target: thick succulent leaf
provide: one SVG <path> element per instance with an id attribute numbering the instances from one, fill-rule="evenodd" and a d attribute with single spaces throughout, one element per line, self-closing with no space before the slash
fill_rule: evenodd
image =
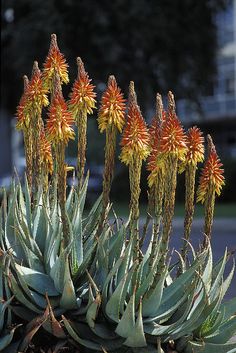
<path id="1" fill-rule="evenodd" d="M 48 305 L 48 315 L 47 319 L 43 324 L 44 329 L 51 333 L 54 336 L 60 338 L 66 338 L 65 332 L 64 331 L 60 323 L 55 317 L 53 310 L 47 295 L 46 296 L 46 297 Z"/>
<path id="2" fill-rule="evenodd" d="M 185 349 L 185 353 L 230 353 L 235 353 L 236 351 L 236 343 L 222 344 L 201 343 L 194 342 L 189 342 L 187 348 Z"/>
<path id="3" fill-rule="evenodd" d="M 113 277 L 117 274 L 117 272 L 123 261 L 125 256 L 123 256 L 118 259 L 109 273 L 104 284 L 102 292 L 102 294 L 104 308 L 107 302 L 107 298 L 108 294 L 107 292 L 108 286 Z"/>
<path id="4" fill-rule="evenodd" d="M 195 296 L 196 296 L 196 292 L 195 292 L 197 284 L 195 284 L 191 289 L 189 292 L 187 303 L 185 307 L 185 309 L 182 315 L 174 322 L 168 325 L 169 324 L 163 325 L 159 324 L 154 321 L 149 321 L 149 323 L 148 324 L 144 324 L 144 329 L 145 333 L 147 333 L 153 336 L 157 336 L 166 335 L 170 334 L 171 338 L 168 339 L 173 339 L 172 338 L 171 332 L 179 328 L 182 324 L 182 323 L 186 321 L 190 311 L 193 305 Z M 169 336 L 166 337 L 167 340 Z"/>
<path id="5" fill-rule="evenodd" d="M 98 312 L 99 309 L 101 304 L 101 297 L 99 293 L 97 293 L 96 297 L 89 307 L 88 308 L 86 315 L 86 318 L 87 322 L 91 329 L 95 327 L 95 322 Z"/>
<path id="6" fill-rule="evenodd" d="M 39 309 L 39 307 L 32 303 L 23 293 L 21 289 L 18 285 L 13 275 L 11 275 L 9 279 L 11 289 L 15 297 L 24 305 L 31 310 L 37 313 L 42 313 L 42 310 Z"/>
<path id="7" fill-rule="evenodd" d="M 55 287 L 58 292 L 62 293 L 64 288 L 64 280 L 65 268 L 66 258 L 69 254 L 71 249 L 71 245 L 70 245 L 60 253 L 60 255 L 56 260 L 50 272 L 50 277 L 53 279 Z"/>
<path id="8" fill-rule="evenodd" d="M 61 299 L 60 302 L 60 306 L 63 308 L 68 309 L 72 309 L 77 308 L 77 302 L 75 290 L 71 277 L 70 271 L 69 264 L 68 256 L 66 256 L 65 261 L 64 284 L 64 286 Z"/>
<path id="9" fill-rule="evenodd" d="M 79 194 L 79 205 L 80 213 L 82 216 L 84 209 L 84 208 L 86 197 L 88 185 L 89 179 L 89 171 L 88 171 L 82 187 Z"/>
<path id="10" fill-rule="evenodd" d="M 130 240 L 127 247 L 125 249 L 123 253 L 124 259 L 121 264 L 121 267 L 120 265 L 117 275 L 117 279 L 116 284 L 117 286 L 127 272 L 130 266 L 131 260 L 131 254 L 133 250 L 133 242 L 131 238 Z M 121 254 L 120 255 L 121 257 Z"/>
<path id="11" fill-rule="evenodd" d="M 97 200 L 89 213 L 88 217 L 84 220 L 83 225 L 84 226 L 83 231 L 83 238 L 86 240 L 94 230 L 98 224 L 100 216 L 102 205 L 102 194 Z"/>
<path id="12" fill-rule="evenodd" d="M 109 268 L 111 268 L 116 260 L 119 258 L 122 251 L 123 245 L 124 247 L 126 233 L 126 229 L 124 225 L 122 225 L 119 229 L 112 237 L 110 241 L 109 248 Z"/>
<path id="13" fill-rule="evenodd" d="M 8 311 L 9 305 L 11 302 L 13 298 L 12 296 L 9 300 L 5 301 L 1 301 L 4 300 L 1 298 L 4 298 L 0 296 L 0 332 L 1 332 L 4 326 L 5 320 L 6 322 L 6 326 L 9 326 L 10 324 L 10 322 L 7 322 L 6 318 L 5 317 L 5 313 L 7 309 Z"/>
<path id="14" fill-rule="evenodd" d="M 187 334 L 192 331 L 192 326 L 196 320 L 200 317 L 202 312 L 204 309 L 206 301 L 207 295 L 205 288 L 203 287 L 202 291 L 201 292 L 195 301 L 186 319 L 178 328 L 173 331 L 171 331 L 171 339 L 177 339 Z"/>
<path id="15" fill-rule="evenodd" d="M 222 298 L 224 297 L 230 285 L 234 275 L 235 271 L 235 261 L 233 261 L 233 265 L 231 270 L 229 274 L 225 280 L 223 281 L 222 288 Z"/>
<path id="16" fill-rule="evenodd" d="M 227 259 L 227 250 L 226 248 L 224 256 L 222 260 L 221 265 L 219 269 L 219 271 L 211 287 L 210 293 L 209 294 L 210 300 L 214 300 L 217 295 L 219 286 L 221 286 L 226 263 Z"/>
<path id="17" fill-rule="evenodd" d="M 204 337 L 204 341 L 211 343 L 218 344 L 227 343 L 236 333 L 236 316 L 226 322 L 218 328 L 218 333 L 207 336 Z"/>
<path id="18" fill-rule="evenodd" d="M 27 285 L 32 288 L 39 293 L 45 295 L 46 293 L 50 296 L 56 296 L 60 294 L 56 289 L 53 281 L 49 276 L 45 274 L 31 269 L 26 267 L 15 264 L 15 267 L 18 272 L 20 272 Z"/>
<path id="19" fill-rule="evenodd" d="M 25 253 L 18 238 L 16 230 L 15 210 L 17 201 L 17 193 L 16 191 L 12 194 L 13 196 L 9 201 L 8 213 L 6 218 L 5 229 L 5 234 L 4 239 L 5 237 L 6 246 L 8 249 L 12 249 L 14 255 L 21 259 L 25 262 L 26 258 Z"/>
<path id="20" fill-rule="evenodd" d="M 147 345 L 145 336 L 143 328 L 142 313 L 142 302 L 140 301 L 138 316 L 136 321 L 135 326 L 132 333 L 128 337 L 124 343 L 124 345 L 126 345 L 130 347 L 143 347 Z"/>
<path id="21" fill-rule="evenodd" d="M 159 305 L 160 305 L 163 293 L 164 286 L 164 282 L 168 271 L 167 272 L 167 268 L 162 274 L 160 278 L 155 287 L 150 289 L 144 296 L 143 301 L 143 311 L 142 313 L 144 317 L 155 317 L 158 311 Z"/>
<path id="22" fill-rule="evenodd" d="M 31 199 L 29 187 L 28 182 L 26 175 L 25 176 L 25 194 L 24 192 L 25 198 L 26 216 L 27 223 L 30 234 L 32 231 L 32 221 L 31 204 Z"/>
<path id="23" fill-rule="evenodd" d="M 131 297 L 123 314 L 117 326 L 115 331 L 118 335 L 122 337 L 127 338 L 132 335 L 133 331 L 135 327 L 135 292 L 134 292 Z"/>
<path id="24" fill-rule="evenodd" d="M 15 330 L 20 326 L 22 325 L 18 325 L 13 328 L 8 332 L 5 332 L 2 336 L 1 334 L 0 341 L 0 351 L 4 351 L 2 350 L 5 349 L 11 342 L 13 338 Z"/>
<path id="25" fill-rule="evenodd" d="M 48 306 L 43 314 L 44 315 L 38 316 L 31 321 L 31 322 L 27 324 L 26 329 L 26 333 L 21 344 L 20 343 L 19 351 L 24 351 L 28 346 L 36 332 L 37 332 L 42 325 L 47 319 L 49 314 L 49 311 Z"/>
<path id="26" fill-rule="evenodd" d="M 68 332 L 73 339 L 80 344 L 90 349 L 95 350 L 102 351 L 101 345 L 91 341 L 80 338 L 73 328 L 69 320 L 67 320 L 62 314 L 62 318 L 65 326 Z"/>
<path id="27" fill-rule="evenodd" d="M 33 217 L 33 237 L 36 241 L 42 253 L 44 252 L 47 237 L 49 236 L 48 232 L 49 228 L 49 218 L 47 214 L 45 203 L 43 199 L 43 193 L 41 190 L 38 195 L 38 198 Z"/>
<path id="28" fill-rule="evenodd" d="M 221 312 L 223 309 L 224 313 L 224 319 L 227 320 L 231 317 L 231 316 L 236 314 L 236 297 L 228 301 L 221 304 L 220 308 Z"/>
<path id="29" fill-rule="evenodd" d="M 205 252 L 200 255 L 188 269 L 182 274 L 168 287 L 163 290 L 162 300 L 158 310 L 155 317 L 149 318 L 145 318 L 144 322 L 148 323 L 148 322 L 160 320 L 167 317 L 175 311 L 178 307 L 180 305 L 185 301 L 188 295 L 188 287 L 190 287 L 196 277 L 195 271 L 204 261 L 206 254 Z"/>
<path id="30" fill-rule="evenodd" d="M 192 330 L 194 333 L 195 337 L 197 337 L 201 338 L 202 334 L 201 332 L 204 324 L 212 314 L 215 314 L 218 309 L 222 299 L 221 291 L 219 291 L 218 297 L 214 298 L 216 299 L 210 303 L 207 303 L 203 311 L 197 321 L 193 324 L 192 329 Z"/>
<path id="31" fill-rule="evenodd" d="M 113 321 L 118 323 L 120 318 L 120 313 L 123 313 L 124 309 L 123 310 L 124 304 L 124 300 L 121 298 L 125 298 L 127 293 L 127 288 L 129 285 L 133 275 L 136 265 L 133 265 L 131 269 L 125 275 L 118 285 L 106 304 L 105 311 L 106 315 Z"/>
<path id="32" fill-rule="evenodd" d="M 205 267 L 202 275 L 202 279 L 205 284 L 206 290 L 207 288 L 207 293 L 209 293 L 211 287 L 212 277 L 212 271 L 213 265 L 212 254 L 211 247 L 209 247 L 208 250 L 208 255 Z"/>

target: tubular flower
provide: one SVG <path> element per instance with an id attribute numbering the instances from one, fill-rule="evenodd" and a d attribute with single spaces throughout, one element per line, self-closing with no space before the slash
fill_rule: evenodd
<path id="1" fill-rule="evenodd" d="M 185 158 L 183 162 L 180 166 L 180 172 L 183 172 L 187 165 L 192 165 L 196 167 L 197 163 L 203 162 L 204 158 L 204 138 L 203 138 L 201 130 L 195 126 L 194 126 L 187 131 L 186 139 L 187 151 Z"/>
<path id="2" fill-rule="evenodd" d="M 71 127 L 74 121 L 71 112 L 68 111 L 66 102 L 58 91 L 54 96 L 51 104 L 49 110 L 47 123 L 46 128 L 48 141 L 54 143 L 52 144 L 56 144 L 59 142 L 64 142 L 66 145 L 70 139 L 74 139 L 75 135 L 73 129 Z"/>
<path id="3" fill-rule="evenodd" d="M 23 77 L 24 81 L 24 91 L 20 100 L 19 104 L 17 108 L 16 117 L 17 119 L 16 128 L 19 130 L 27 131 L 29 127 L 30 119 L 30 114 L 28 98 L 28 91 L 29 81 L 27 76 L 26 75 Z"/>
<path id="4" fill-rule="evenodd" d="M 132 102 L 129 106 L 127 119 L 127 123 L 122 136 L 121 143 L 122 149 L 120 157 L 121 161 L 127 165 L 130 164 L 134 156 L 138 156 L 141 160 L 145 160 L 150 152 L 149 140 L 150 141 L 148 130 L 145 122 L 142 116 L 138 105 Z"/>
<path id="5" fill-rule="evenodd" d="M 187 148 L 186 143 L 187 143 L 186 136 L 180 121 L 174 112 L 168 112 L 168 114 L 162 126 L 162 130 L 160 144 L 160 151 L 161 151 L 167 155 L 174 155 L 178 157 L 176 158 L 183 160 L 187 152 Z"/>
<path id="6" fill-rule="evenodd" d="M 40 153 L 39 152 L 40 158 L 40 162 L 41 162 L 46 173 L 48 173 L 52 175 L 53 171 L 53 162 L 52 155 L 51 146 L 45 135 L 44 129 L 43 131 L 42 129 L 40 136 L 40 141 L 39 145 Z"/>
<path id="7" fill-rule="evenodd" d="M 107 127 L 113 125 L 120 131 L 121 133 L 125 122 L 125 99 L 123 98 L 123 94 L 117 84 L 114 76 L 110 76 L 108 82 L 107 88 L 102 97 L 101 104 L 98 115 L 98 122 L 100 133 L 107 129 Z"/>
<path id="8" fill-rule="evenodd" d="M 209 191 L 210 190 L 212 190 L 219 196 L 221 192 L 222 186 L 225 185 L 225 179 L 223 175 L 224 171 L 222 167 L 223 165 L 220 160 L 216 152 L 214 144 L 211 141 L 209 148 L 208 158 L 207 159 L 202 170 L 199 185 L 197 192 L 197 202 L 205 203 L 206 198 Z"/>
<path id="9" fill-rule="evenodd" d="M 43 87 L 42 76 L 41 71 L 39 70 L 37 61 L 34 62 L 32 76 L 28 86 L 27 92 L 27 96 L 29 108 L 30 111 L 33 111 L 37 113 L 40 113 L 43 106 L 47 106 L 49 103 L 47 96 L 48 90 Z"/>
<path id="10" fill-rule="evenodd" d="M 85 71 L 83 63 L 81 59 L 77 57 L 78 71 L 78 76 L 73 86 L 71 96 L 70 94 L 69 108 L 75 118 L 77 116 L 79 112 L 83 111 L 87 114 L 92 114 L 95 107 L 96 99 L 95 101 L 96 94 L 94 91 L 95 86 L 90 83 L 92 79 L 89 79 L 88 73 Z"/>
<path id="11" fill-rule="evenodd" d="M 44 64 L 43 77 L 44 86 L 51 91 L 52 91 L 53 84 L 53 80 L 56 73 L 59 75 L 61 83 L 66 83 L 66 85 L 69 81 L 68 74 L 68 64 L 67 64 L 63 54 L 60 51 L 57 44 L 57 38 L 55 34 L 51 34 L 51 42 L 48 55 L 46 59 Z"/>

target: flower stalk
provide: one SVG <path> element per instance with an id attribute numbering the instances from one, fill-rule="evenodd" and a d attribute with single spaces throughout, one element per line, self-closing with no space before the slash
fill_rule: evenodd
<path id="1" fill-rule="evenodd" d="M 184 261 L 186 264 L 187 257 L 188 247 L 189 249 L 188 242 L 189 242 L 194 213 L 195 180 L 196 176 L 197 166 L 198 163 L 203 162 L 204 158 L 204 140 L 201 130 L 195 126 L 187 131 L 186 139 L 187 149 L 188 149 L 186 154 L 185 159 L 180 166 L 180 172 L 185 171 L 185 208 L 184 231 L 184 239 L 181 254 Z"/>
<path id="2" fill-rule="evenodd" d="M 72 89 L 72 93 L 70 94 L 69 109 L 72 113 L 77 126 L 78 136 L 78 145 L 77 164 L 78 186 L 78 190 L 80 190 L 83 184 L 84 173 L 86 161 L 87 132 L 87 118 L 88 114 L 92 114 L 95 107 L 95 100 L 96 94 L 94 91 L 95 86 L 90 83 L 91 81 L 86 71 L 85 70 L 84 65 L 80 57 L 77 58 L 78 71 L 78 75 Z"/>
<path id="3" fill-rule="evenodd" d="M 121 143 L 122 148 L 120 158 L 122 162 L 129 166 L 129 176 L 131 197 L 130 202 L 130 220 L 131 238 L 133 238 L 135 243 L 134 260 L 139 260 L 140 256 L 139 253 L 140 251 L 138 222 L 139 218 L 139 210 L 140 182 L 142 161 L 146 159 L 150 153 L 149 138 L 148 130 L 145 122 L 141 114 L 141 112 L 137 102 L 136 94 L 134 88 L 134 84 L 131 80 L 129 88 L 128 113 L 126 126 L 123 132 Z"/>
<path id="4" fill-rule="evenodd" d="M 62 249 L 68 245 L 69 241 L 69 228 L 66 211 L 66 176 L 65 153 L 65 149 L 70 139 L 74 139 L 74 132 L 72 128 L 73 120 L 72 114 L 68 110 L 67 105 L 63 97 L 61 87 L 60 78 L 58 74 L 56 74 L 55 77 L 52 101 L 49 110 L 47 123 L 46 128 L 47 135 L 48 141 L 52 143 L 54 148 L 56 159 L 56 176 L 58 184 L 58 199 L 60 207 L 63 231 L 63 238 Z"/>
<path id="5" fill-rule="evenodd" d="M 100 132 L 106 131 L 105 158 L 103 178 L 103 206 L 101 220 L 101 224 L 104 222 L 107 216 L 107 208 L 110 202 L 109 197 L 113 178 L 114 170 L 115 156 L 116 146 L 117 130 L 121 133 L 124 125 L 125 119 L 125 100 L 122 93 L 120 89 L 117 85 L 115 77 L 111 75 L 108 80 L 107 88 L 102 97 L 101 104 L 98 115 L 98 124 Z"/>
<path id="6" fill-rule="evenodd" d="M 160 147 L 165 156 L 165 176 L 164 193 L 163 216 L 163 222 L 162 237 L 160 247 L 161 257 L 158 274 L 159 275 L 161 274 L 164 267 L 168 251 L 168 247 L 171 233 L 173 216 L 174 216 L 175 199 L 175 195 L 177 183 L 177 168 L 179 160 L 183 160 L 186 153 L 186 137 L 182 126 L 175 112 L 175 101 L 172 92 L 168 92 L 168 113 L 162 127 Z"/>

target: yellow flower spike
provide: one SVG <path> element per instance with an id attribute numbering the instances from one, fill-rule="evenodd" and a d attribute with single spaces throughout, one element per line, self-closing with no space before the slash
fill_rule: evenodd
<path id="1" fill-rule="evenodd" d="M 78 183 L 79 187 L 78 190 L 80 190 L 83 184 L 84 171 L 85 167 L 86 160 L 87 130 L 87 115 L 92 114 L 95 107 L 95 100 L 96 94 L 94 91 L 95 86 L 90 83 L 91 81 L 87 73 L 84 68 L 81 58 L 77 58 L 78 72 L 78 76 L 73 86 L 72 91 L 70 95 L 69 108 L 74 118 L 77 125 L 78 131 Z"/>
<path id="2" fill-rule="evenodd" d="M 111 75 L 109 78 L 107 88 L 104 93 L 102 97 L 101 104 L 98 115 L 98 124 L 100 132 L 102 132 L 107 129 L 108 126 L 114 125 L 118 130 L 121 134 L 125 121 L 125 100 L 121 91 L 116 82 L 115 77 Z"/>
<path id="3" fill-rule="evenodd" d="M 225 185 L 225 179 L 223 175 L 224 171 L 222 167 L 223 166 L 216 152 L 216 150 L 210 135 L 207 135 L 208 149 L 208 155 L 204 165 L 202 171 L 200 178 L 199 186 L 197 192 L 197 201 L 204 203 L 205 215 L 205 219 L 204 232 L 206 236 L 203 244 L 206 248 L 208 242 L 207 237 L 210 241 L 213 221 L 214 210 L 215 204 L 215 196 L 220 195 L 223 185 Z"/>
<path id="4" fill-rule="evenodd" d="M 70 95 L 69 105 L 69 109 L 72 113 L 75 119 L 81 112 L 85 112 L 87 114 L 92 114 L 95 107 L 96 99 L 95 101 L 96 94 L 94 91 L 95 86 L 91 84 L 91 78 L 90 80 L 88 74 L 85 70 L 84 65 L 80 57 L 77 58 L 78 72 L 78 76 L 73 85 L 72 91 Z"/>
<path id="5" fill-rule="evenodd" d="M 57 44 L 57 38 L 56 34 L 52 34 L 51 37 L 51 41 L 49 50 L 48 55 L 44 63 L 43 76 L 44 87 L 52 92 L 53 88 L 53 81 L 56 74 L 58 74 L 60 79 L 60 82 L 63 83 L 67 84 L 69 82 L 68 71 L 68 64 L 67 64 L 63 54 L 60 51 Z"/>

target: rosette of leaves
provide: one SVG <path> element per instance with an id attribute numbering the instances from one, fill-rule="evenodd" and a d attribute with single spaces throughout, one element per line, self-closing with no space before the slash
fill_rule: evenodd
<path id="1" fill-rule="evenodd" d="M 11 303 L 11 309 L 16 316 L 31 323 L 26 330 L 26 338 L 20 346 L 20 350 L 25 350 L 34 332 L 41 326 L 46 330 L 59 338 L 65 338 L 65 334 L 61 325 L 57 319 L 61 314 L 71 310 L 75 311 L 80 308 L 83 296 L 88 296 L 89 288 L 86 272 L 94 260 L 97 243 L 95 236 L 100 213 L 101 197 L 97 200 L 87 217 L 83 217 L 85 198 L 88 181 L 87 177 L 79 196 L 76 191 L 72 188 L 68 196 L 66 205 L 68 219 L 70 227 L 70 243 L 63 251 L 60 246 L 62 238 L 62 228 L 56 190 L 50 193 L 46 193 L 41 190 L 38 191 L 36 205 L 32 207 L 29 189 L 26 181 L 24 192 L 20 184 L 13 183 L 9 196 L 4 199 L 4 211 L 2 215 L 3 222 L 0 231 L 2 235 L 2 246 L 5 250 L 4 255 L 6 259 L 1 266 L 1 272 L 5 273 L 4 282 L 8 288 L 6 300 L 2 310 L 9 311 L 7 305 L 13 295 L 14 299 Z"/>
<path id="2" fill-rule="evenodd" d="M 140 263 L 132 262 L 132 254 L 134 246 L 131 240 L 127 242 L 124 234 L 125 226 L 121 226 L 118 232 L 104 233 L 98 244 L 97 251 L 97 266 L 93 270 L 94 277 L 90 279 L 90 297 L 84 309 L 84 316 L 76 315 L 63 315 L 63 322 L 69 334 L 80 345 L 85 347 L 90 351 L 103 351 L 158 352 L 167 352 L 172 348 L 179 352 L 202 352 L 206 353 L 215 352 L 236 352 L 236 343 L 226 343 L 235 333 L 235 299 L 222 304 L 222 300 L 234 273 L 234 264 L 227 278 L 223 280 L 223 275 L 228 253 L 213 267 L 210 247 L 196 255 L 193 249 L 193 263 L 177 278 L 170 279 L 171 268 L 166 267 L 162 274 L 157 276 L 160 257 L 159 244 L 155 260 L 150 268 L 151 244 Z"/>

